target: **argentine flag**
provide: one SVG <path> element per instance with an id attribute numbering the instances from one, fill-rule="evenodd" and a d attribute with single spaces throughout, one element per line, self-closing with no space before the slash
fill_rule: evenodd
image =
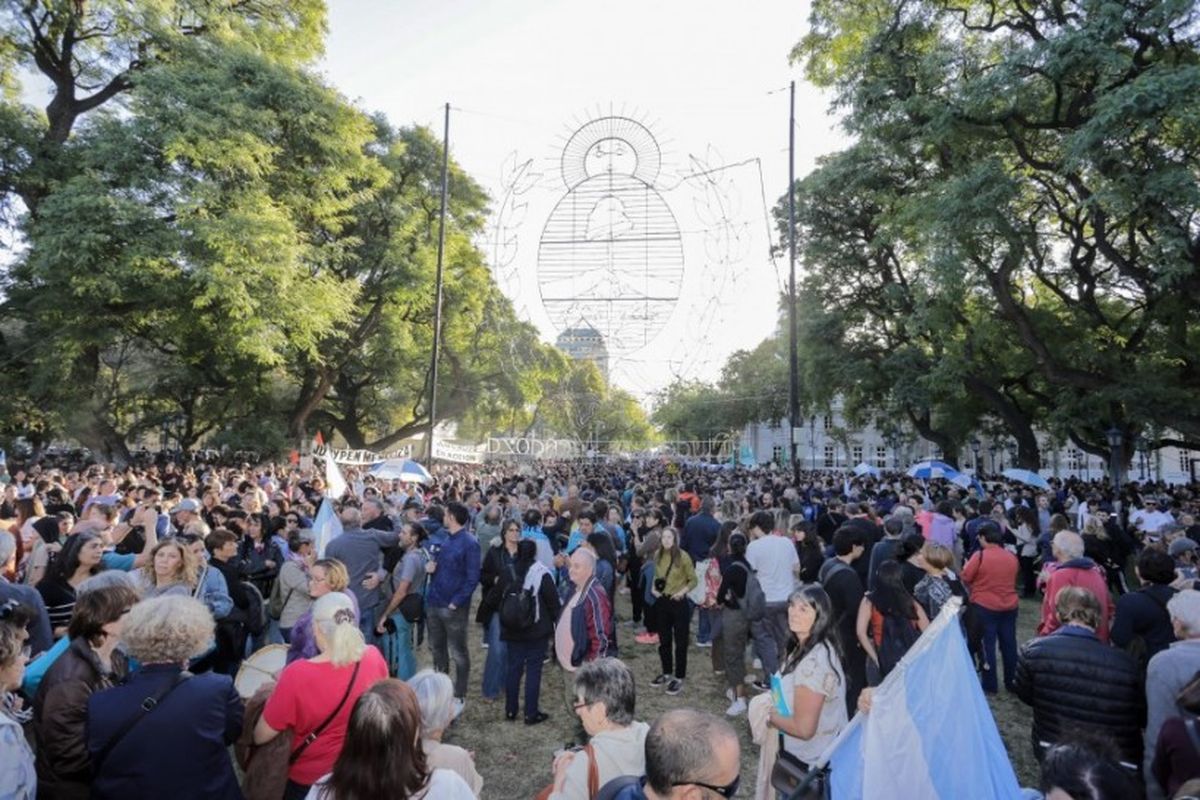
<path id="1" fill-rule="evenodd" d="M 831 793 L 834 800 L 893 797 L 926 800 L 1008 800 L 1022 796 L 1018 781 L 975 672 L 957 616 L 962 600 L 953 597 L 897 666 L 874 691 L 870 713 L 858 713 L 819 760 L 830 764 Z"/>
<path id="2" fill-rule="evenodd" d="M 326 497 L 322 501 L 313 524 L 313 530 L 315 541 L 315 548 L 318 558 L 324 558 L 326 547 L 330 541 L 343 533 L 343 526 L 330 498 Z"/>

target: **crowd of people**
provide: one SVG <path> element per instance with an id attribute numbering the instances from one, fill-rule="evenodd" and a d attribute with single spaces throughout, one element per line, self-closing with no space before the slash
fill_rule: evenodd
<path id="1" fill-rule="evenodd" d="M 856 713 L 871 713 L 872 695 L 952 598 L 985 693 L 1010 692 L 1032 708 L 1031 744 L 1048 798 L 1187 797 L 1200 777 L 1200 595 L 1197 589 L 1200 495 L 1194 487 L 1131 485 L 1114 494 L 1103 484 L 1055 480 L 1048 492 L 1001 480 L 966 489 L 943 481 L 805 473 L 798 484 L 776 469 L 612 460 L 439 466 L 429 484 L 403 483 L 348 469 L 349 492 L 331 498 L 321 472 L 290 465 L 11 466 L 0 504 L 0 798 L 330 798 L 468 798 L 481 796 L 489 769 L 453 741 L 474 681 L 483 700 L 504 703 L 503 721 L 537 727 L 558 714 L 570 720 L 575 741 L 556 755 L 540 798 L 703 798 L 735 796 L 742 779 L 737 724 L 747 724 L 761 750 L 753 796 L 775 798 L 791 775 L 820 769 L 820 756 Z M 636 718 L 637 681 L 620 653 L 641 647 L 657 649 L 658 673 L 640 689 L 673 696 L 673 709 L 649 723 Z M 243 696 L 234 682 L 247 658 L 273 647 L 284 665 L 270 681 Z M 729 705 L 716 708 L 688 682 L 699 671 L 722 680 Z M 1017 642 L 1021 598 L 1040 605 L 1035 639 Z M 338 514 L 342 533 L 325 542 L 318 523 L 323 503 Z M 471 664 L 472 636 L 485 646 L 484 664 Z"/>

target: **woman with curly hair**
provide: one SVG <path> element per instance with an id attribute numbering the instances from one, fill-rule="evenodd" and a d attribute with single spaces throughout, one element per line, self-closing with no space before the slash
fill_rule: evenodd
<path id="1" fill-rule="evenodd" d="M 190 596 L 195 592 L 199 578 L 199 566 L 195 554 L 177 538 L 160 541 L 152 550 L 150 563 L 141 569 L 138 578 L 145 598 L 173 595 Z"/>
<path id="2" fill-rule="evenodd" d="M 168 793 L 172 800 L 238 800 L 242 797 L 228 749 L 241 733 L 244 707 L 230 677 L 210 672 L 194 675 L 185 670 L 189 660 L 205 650 L 213 638 L 215 622 L 205 605 L 192 597 L 169 595 L 139 601 L 124 618 L 121 638 L 130 656 L 143 666 L 122 684 L 90 695 L 87 706 L 87 745 L 93 773 L 91 796 L 95 800 L 126 800 L 132 797 L 158 797 Z"/>
<path id="3" fill-rule="evenodd" d="M 372 800 L 383 797 L 405 800 L 474 800 L 475 794 L 457 773 L 444 769 L 429 769 L 421 743 L 421 715 L 416 696 L 412 689 L 401 680 L 387 679 L 379 682 L 360 696 L 350 717 L 341 751 L 331 773 L 321 778 L 307 794 L 307 800 Z"/>

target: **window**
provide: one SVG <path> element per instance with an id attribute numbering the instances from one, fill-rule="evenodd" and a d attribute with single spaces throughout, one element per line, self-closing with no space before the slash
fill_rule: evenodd
<path id="1" fill-rule="evenodd" d="M 775 445 L 772 449 L 772 461 L 777 464 L 784 464 L 784 447 L 781 445 Z"/>
<path id="2" fill-rule="evenodd" d="M 825 430 L 830 430 L 833 426 L 833 415 L 828 414 L 823 417 L 823 425 Z"/>
<path id="3" fill-rule="evenodd" d="M 857 445 L 852 448 L 852 461 L 855 466 L 863 461 L 864 448 L 860 445 Z"/>
<path id="4" fill-rule="evenodd" d="M 1191 466 L 1191 454 L 1190 450 L 1185 450 L 1181 449 L 1179 452 L 1179 468 L 1182 473 L 1190 474 Z M 1153 453 L 1148 453 L 1146 454 L 1148 464 L 1153 457 Z"/>
<path id="5" fill-rule="evenodd" d="M 836 467 L 835 446 L 832 444 L 826 444 L 824 447 L 824 466 L 828 468 Z"/>
<path id="6" fill-rule="evenodd" d="M 1083 460 L 1081 451 L 1075 448 L 1069 448 L 1066 453 L 1067 459 L 1067 467 L 1068 471 L 1077 471 L 1083 469 Z"/>
<path id="7" fill-rule="evenodd" d="M 885 446 L 881 445 L 876 448 L 875 466 L 882 469 L 887 467 L 887 450 Z"/>

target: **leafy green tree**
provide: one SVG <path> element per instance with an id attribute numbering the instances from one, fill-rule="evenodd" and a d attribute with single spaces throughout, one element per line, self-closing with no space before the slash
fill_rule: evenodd
<path id="1" fill-rule="evenodd" d="M 880 222 L 878 240 L 896 250 L 918 304 L 905 318 L 917 332 L 945 298 L 958 298 L 969 310 L 970 339 L 959 341 L 947 326 L 948 346 L 939 352 L 928 344 L 913 353 L 917 375 L 952 374 L 1021 440 L 1021 463 L 1037 465 L 1019 417 L 1031 417 L 1090 452 L 1108 455 L 1103 430 L 1116 424 L 1127 446 L 1143 428 L 1172 428 L 1183 437 L 1159 442 L 1195 447 L 1200 439 L 1200 413 L 1192 400 L 1200 383 L 1195 357 L 1200 271 L 1198 149 L 1200 138 L 1200 13 L 1191 1 L 986 3 L 982 0 L 865 0 L 847 3 L 819 0 L 812 7 L 811 32 L 794 52 L 817 83 L 834 89 L 861 154 L 869 154 L 864 177 L 902 178 L 901 204 L 894 209 L 867 209 L 866 218 Z M 827 186 L 836 184 L 837 158 L 820 168 Z"/>

